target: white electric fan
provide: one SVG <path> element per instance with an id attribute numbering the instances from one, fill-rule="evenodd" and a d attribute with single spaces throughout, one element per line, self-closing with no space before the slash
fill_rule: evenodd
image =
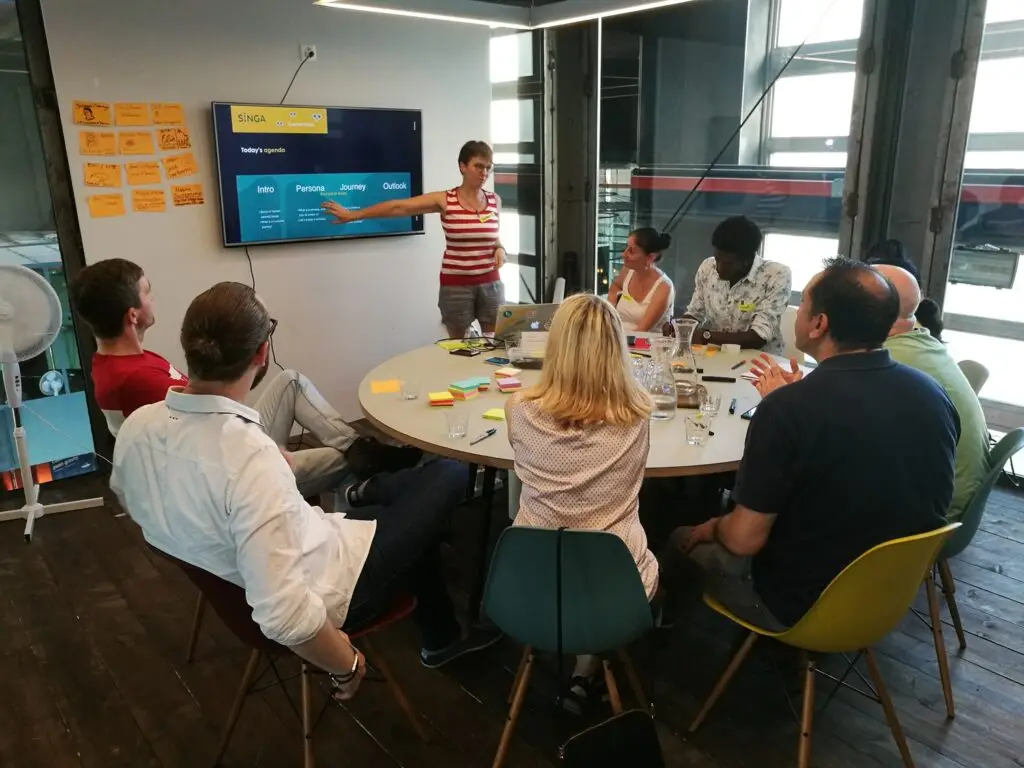
<path id="1" fill-rule="evenodd" d="M 104 504 L 102 497 L 47 505 L 38 503 L 39 487 L 35 483 L 29 458 L 27 439 L 21 412 L 22 385 L 19 362 L 33 358 L 47 350 L 56 338 L 62 326 L 62 310 L 58 296 L 51 285 L 39 274 L 25 267 L 16 265 L 0 265 L 0 363 L 6 399 L 11 408 L 14 428 L 13 433 L 25 504 L 13 513 L 0 513 L 0 519 L 24 518 L 26 522 L 24 533 L 27 542 L 31 540 L 35 520 L 46 514 L 100 507 Z"/>

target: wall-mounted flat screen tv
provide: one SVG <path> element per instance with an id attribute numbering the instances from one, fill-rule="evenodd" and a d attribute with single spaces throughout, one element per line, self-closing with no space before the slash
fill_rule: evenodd
<path id="1" fill-rule="evenodd" d="M 423 234 L 423 216 L 358 221 L 339 225 L 320 208 L 322 203 L 332 199 L 347 208 L 363 208 L 387 200 L 412 197 L 422 193 L 422 118 L 418 110 L 251 104 L 213 102 L 212 111 L 220 191 L 224 246 L 235 246 L 381 236 Z"/>

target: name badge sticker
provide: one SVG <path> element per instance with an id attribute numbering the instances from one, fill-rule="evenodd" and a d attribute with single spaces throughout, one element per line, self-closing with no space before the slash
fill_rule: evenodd
<path id="1" fill-rule="evenodd" d="M 756 305 L 752 302 L 740 302 L 738 305 L 739 310 L 742 312 L 752 312 L 756 310 Z"/>

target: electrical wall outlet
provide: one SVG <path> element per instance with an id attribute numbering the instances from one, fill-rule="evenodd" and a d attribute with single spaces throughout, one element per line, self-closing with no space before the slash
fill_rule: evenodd
<path id="1" fill-rule="evenodd" d="M 300 44 L 300 59 L 303 60 L 309 59 L 311 61 L 316 61 L 317 55 L 316 46 L 309 44 Z"/>

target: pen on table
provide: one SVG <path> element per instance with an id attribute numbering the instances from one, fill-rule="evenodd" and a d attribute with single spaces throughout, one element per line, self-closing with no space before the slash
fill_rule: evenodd
<path id="1" fill-rule="evenodd" d="M 742 360 L 731 366 L 731 370 L 735 370 L 739 368 L 745 364 L 747 360 Z"/>
<path id="2" fill-rule="evenodd" d="M 473 439 L 469 444 L 474 445 L 484 440 L 493 435 L 497 432 L 496 428 L 491 428 L 479 436 Z"/>
<path id="3" fill-rule="evenodd" d="M 730 415 L 735 414 L 737 403 L 737 398 L 732 398 L 728 411 Z"/>

